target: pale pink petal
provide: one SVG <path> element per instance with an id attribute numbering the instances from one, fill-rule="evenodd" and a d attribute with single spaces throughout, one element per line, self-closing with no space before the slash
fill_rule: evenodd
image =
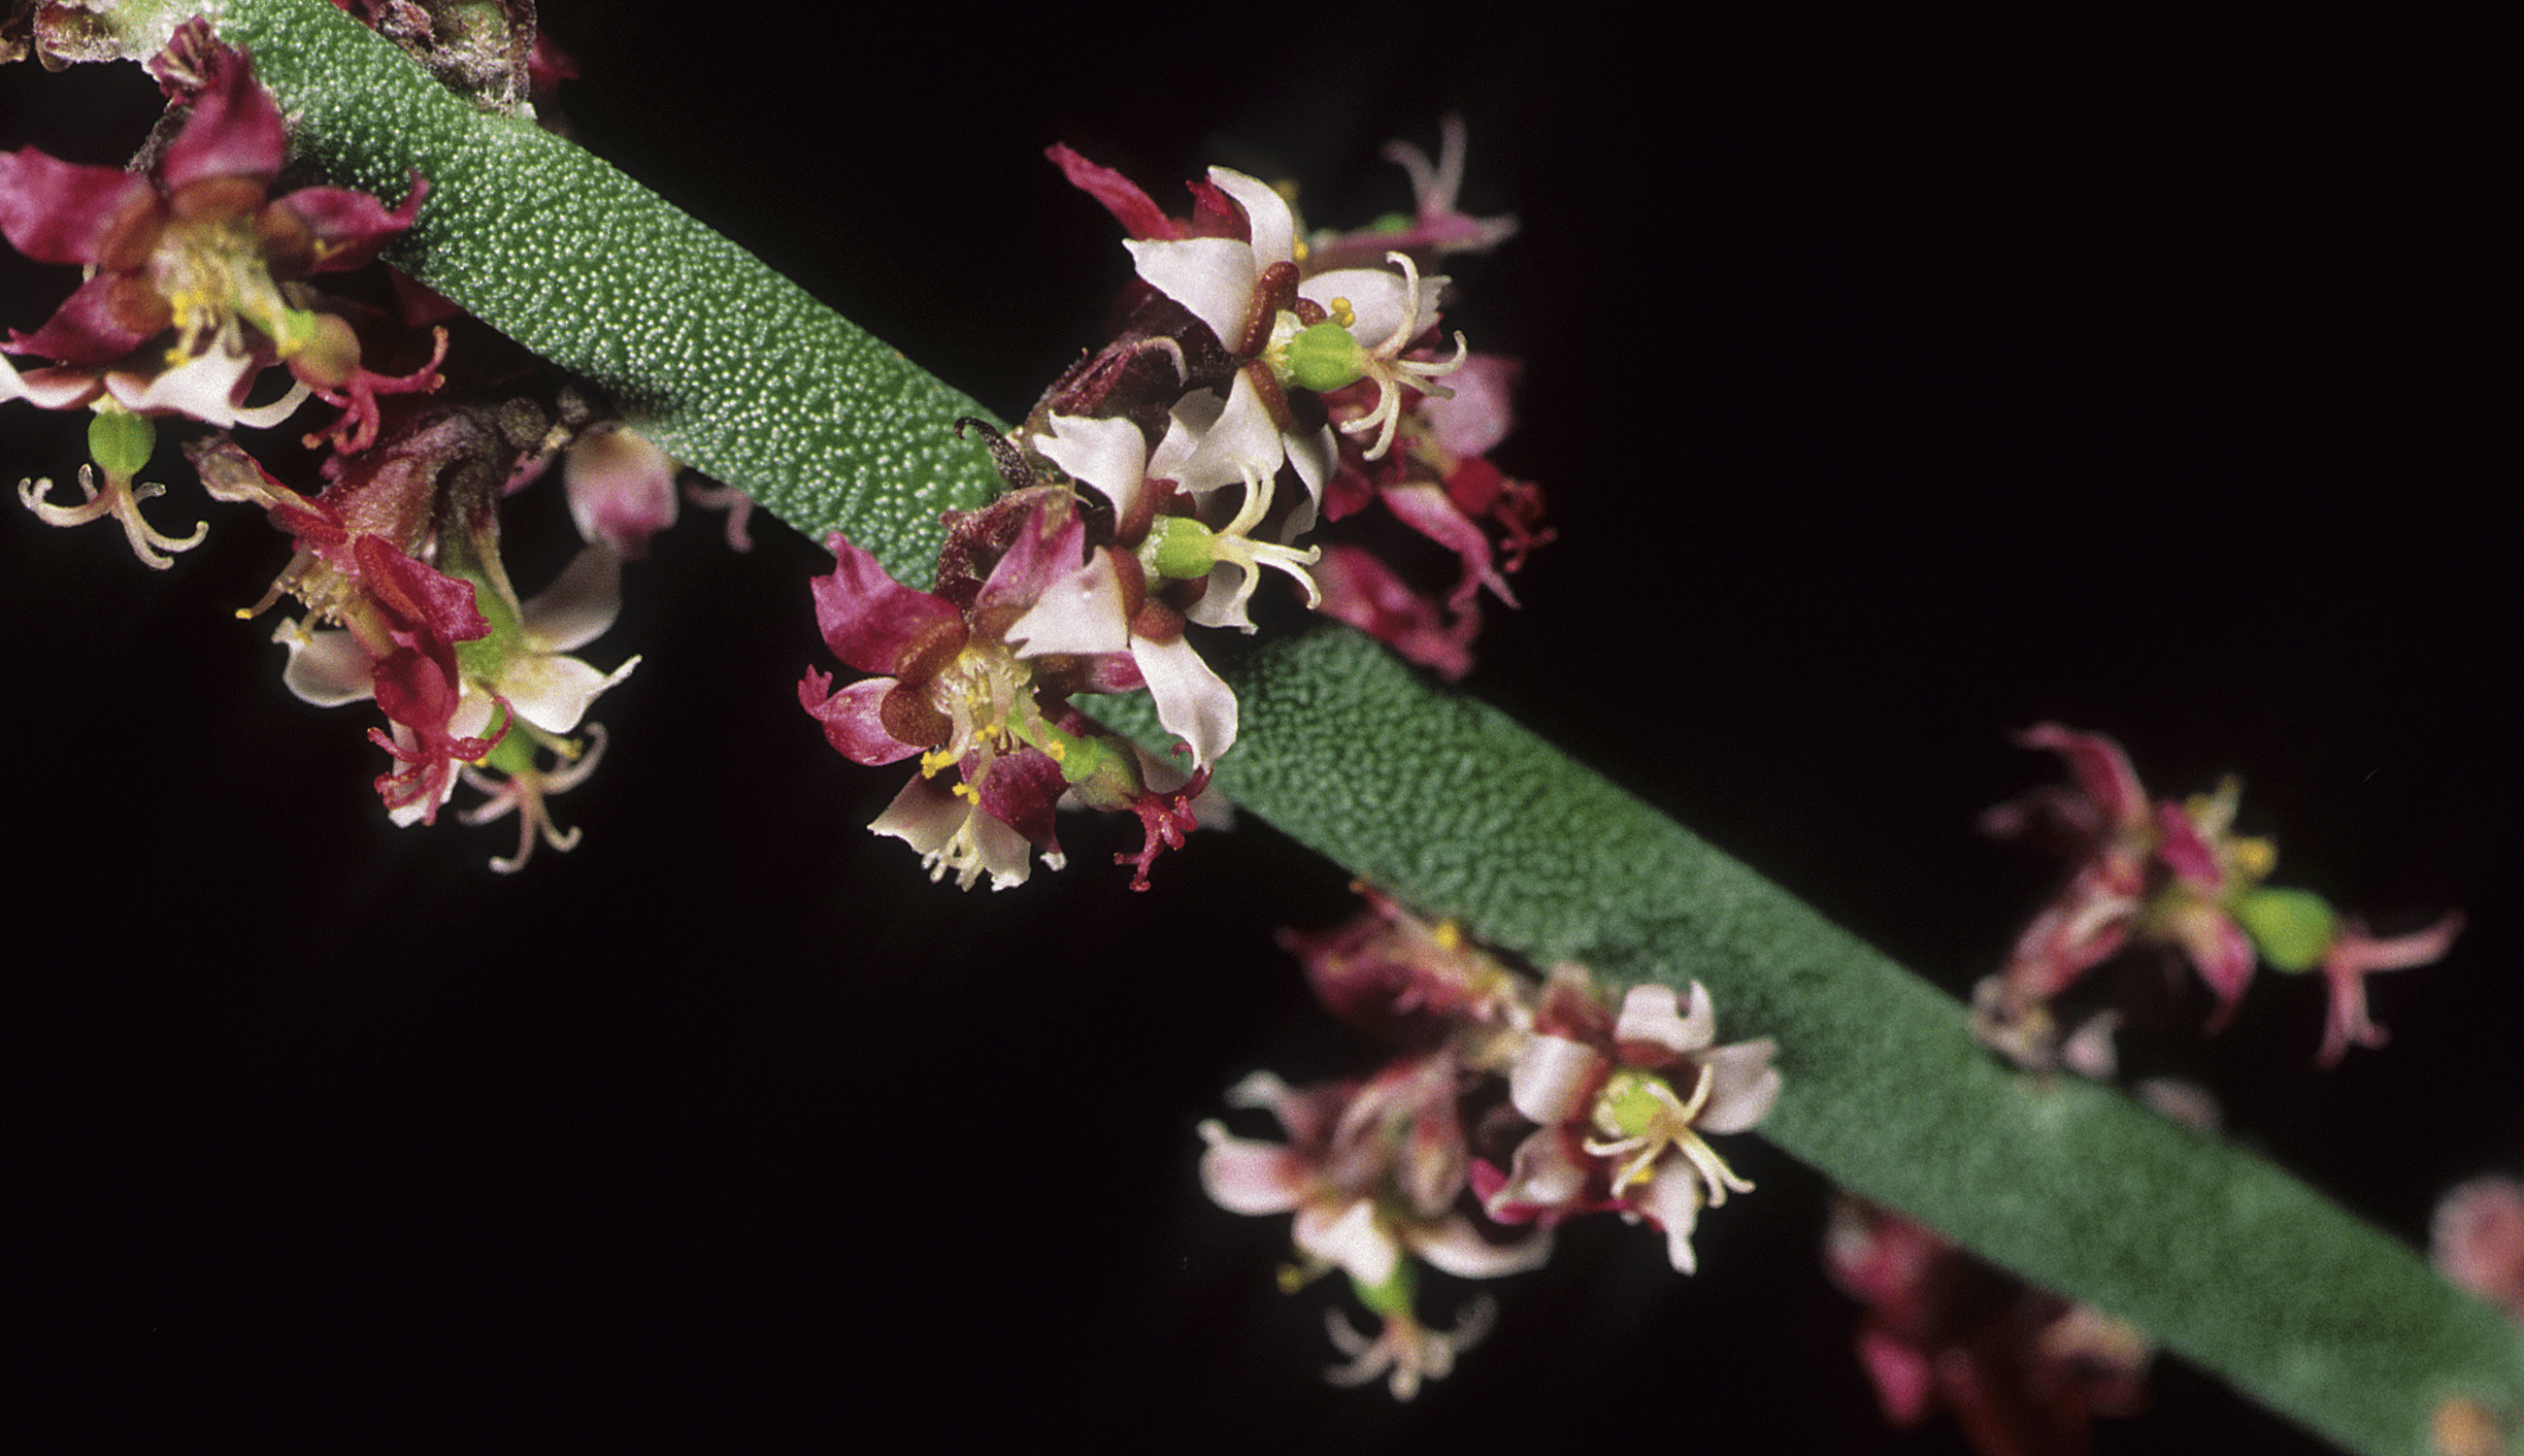
<path id="1" fill-rule="evenodd" d="M 1694 1125 L 1704 1133 L 1723 1135 L 1746 1131 L 1759 1123 L 1774 1103 L 1782 1085 L 1779 1073 L 1772 1064 L 1776 1044 L 1768 1038 L 1714 1048 L 1696 1058 L 1712 1074 L 1712 1089 Z"/>
<path id="2" fill-rule="evenodd" d="M 1456 1212 L 1432 1224 L 1406 1226 L 1402 1234 L 1413 1253 L 1442 1272 L 1464 1279 L 1497 1278 L 1540 1267 L 1551 1258 L 1553 1236 L 1547 1228 L 1536 1228 L 1512 1242 L 1498 1243 L 1483 1238 L 1469 1217 Z"/>
<path id="3" fill-rule="evenodd" d="M 2431 1255 L 2436 1269 L 2453 1284 L 2501 1307 L 2513 1319 L 2524 1323 L 2524 1183 L 2493 1176 L 2475 1179 L 2451 1190 L 2440 1202 L 2432 1221 Z"/>
<path id="4" fill-rule="evenodd" d="M 1500 356 L 1476 353 L 1444 381 L 1453 391 L 1452 397 L 1426 396 L 1419 409 L 1440 448 L 1458 460 L 1483 456 L 1503 441 L 1514 425 L 1509 393 L 1521 367 L 1515 361 Z"/>
<path id="5" fill-rule="evenodd" d="M 1606 1065 L 1604 1056 L 1586 1043 L 1551 1035 L 1538 1034 L 1528 1038 L 1518 1049 L 1510 1074 L 1511 1099 L 1520 1114 L 1546 1128 L 1569 1120 L 1578 1099 Z"/>
<path id="6" fill-rule="evenodd" d="M 654 444 L 630 428 L 607 423 L 585 432 L 567 450 L 563 459 L 563 480 L 568 507 L 584 540 L 603 544 L 627 559 L 644 557 L 652 535 L 676 523 L 680 499 L 673 485 L 680 466 Z"/>
<path id="7" fill-rule="evenodd" d="M 1671 987 L 1649 984 L 1632 987 L 1626 995 L 1615 1032 L 1615 1042 L 1623 1047 L 1625 1058 L 1636 1065 L 1657 1066 L 1709 1046 L 1714 1040 L 1715 1024 L 1714 1010 L 1704 988 L 1694 981 L 1687 1014 L 1679 1010 L 1679 995 Z M 1632 1050 L 1634 1043 L 1648 1055 Z"/>
<path id="8" fill-rule="evenodd" d="M 1206 1194 L 1223 1209 L 1247 1216 L 1285 1213 L 1298 1207 L 1308 1185 L 1306 1164 L 1286 1145 L 1234 1138 L 1216 1119 L 1202 1122 L 1198 1131 L 1208 1145 L 1201 1158 L 1200 1175 Z"/>
<path id="9" fill-rule="evenodd" d="M 1703 1198 L 1701 1176 L 1688 1159 L 1671 1155 L 1657 1170 L 1638 1198 L 1638 1208 L 1667 1234 L 1671 1265 L 1678 1272 L 1688 1275 L 1695 1272 L 1695 1260 L 1689 1241 Z"/>

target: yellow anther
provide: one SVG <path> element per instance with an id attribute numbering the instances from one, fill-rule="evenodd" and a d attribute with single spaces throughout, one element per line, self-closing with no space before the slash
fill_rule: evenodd
<path id="1" fill-rule="evenodd" d="M 1460 949 L 1464 943 L 1464 936 L 1457 923 L 1450 919 L 1439 922 L 1433 929 L 1432 937 L 1441 948 L 1450 951 Z"/>
<path id="2" fill-rule="evenodd" d="M 951 788 L 950 792 L 953 796 L 962 798 L 978 806 L 979 801 L 978 791 L 969 784 L 960 782 Z"/>
<path id="3" fill-rule="evenodd" d="M 2232 870 L 2241 878 L 2257 881 L 2266 877 L 2275 867 L 2276 851 L 2274 842 L 2267 838 L 2239 838 L 2230 841 L 2228 847 Z"/>
<path id="4" fill-rule="evenodd" d="M 1330 319 L 1344 328 L 1353 327 L 1357 321 L 1352 302 L 1345 297 L 1335 297 L 1331 302 L 1329 309 Z"/>
<path id="5" fill-rule="evenodd" d="M 1065 762 L 1066 755 L 1068 751 L 1066 745 L 1056 739 L 1047 742 L 1044 752 L 1057 763 Z"/>
<path id="6" fill-rule="evenodd" d="M 956 761 L 959 755 L 950 749 L 941 749 L 925 752 L 920 760 L 920 772 L 923 777 L 931 777 Z"/>

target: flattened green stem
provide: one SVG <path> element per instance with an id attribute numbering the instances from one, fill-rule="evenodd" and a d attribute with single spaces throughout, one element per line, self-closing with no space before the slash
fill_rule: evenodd
<path id="1" fill-rule="evenodd" d="M 486 115 L 442 89 L 402 54 L 323 0 L 232 0 L 219 23 L 221 37 L 248 50 L 293 124 L 293 145 L 336 181 L 399 202 L 415 170 L 432 186 L 414 226 L 387 256 L 400 267 L 538 354 L 606 386 L 634 413 L 642 431 L 674 458 L 742 489 L 818 537 L 837 528 L 870 551 L 900 580 L 925 585 L 936 563 L 942 509 L 979 505 L 998 487 L 983 445 L 953 437 L 954 418 L 991 413 L 829 310 L 740 248 L 582 149 L 526 122 Z"/>
<path id="2" fill-rule="evenodd" d="M 1708 982 L 1733 1036 L 1775 1036 L 1787 1088 L 1762 1133 L 1847 1187 L 1905 1211 L 2033 1281 L 2122 1315 L 2262 1401 L 2351 1448 L 2392 1456 L 2425 1451 L 2429 1414 L 2451 1394 L 2524 1413 L 2524 1340 L 2491 1309 L 2440 1282 L 2416 1255 L 2274 1168 L 2085 1083 L 2037 1087 L 1998 1069 L 1970 1041 L 1961 1007 L 1760 877 L 1485 706 L 1436 692 L 1363 638 L 1329 627 L 1248 653 L 1229 671 L 1242 703 L 1242 734 L 1219 780 L 1235 800 L 1359 874 L 1535 959 L 1578 958 L 1617 981 Z M 643 401 L 663 448 L 756 496 L 801 531 L 847 530 L 904 581 L 922 581 L 936 556 L 938 509 L 980 500 L 994 484 L 980 447 L 952 441 L 951 418 L 982 412 L 609 168 L 534 129 L 473 114 L 321 0 L 229 0 L 222 33 L 246 45 L 332 177 L 397 199 L 414 168 L 436 187 L 401 260 L 434 286 L 537 351 Z M 1162 741 L 1149 713 L 1113 715 L 1146 740 Z"/>

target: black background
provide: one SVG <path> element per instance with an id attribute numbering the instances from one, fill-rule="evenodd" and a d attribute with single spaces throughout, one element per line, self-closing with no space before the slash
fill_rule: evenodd
<path id="1" fill-rule="evenodd" d="M 1472 211 L 1521 214 L 1521 237 L 1455 269 L 1474 345 L 1528 361 L 1522 425 L 1497 458 L 1546 488 L 1563 540 L 1537 556 L 1466 684 L 1957 992 L 1994 967 L 2054 870 L 1970 833 L 1975 811 L 2057 773 L 2003 732 L 2047 717 L 2118 734 L 2160 795 L 2246 776 L 2245 828 L 2281 837 L 2281 873 L 2400 931 L 2458 902 L 2473 922 L 2451 960 L 2375 985 L 2394 1045 L 2318 1074 L 2319 991 L 2265 975 L 2231 1030 L 2201 1042 L 2195 994 L 2130 1054 L 2214 1085 L 2239 1134 L 2408 1239 L 2451 1182 L 2524 1162 L 2514 1062 L 2512 525 L 2511 316 L 2489 224 L 2501 175 L 2482 36 L 2355 26 L 1779 20 L 1763 27 L 1267 14 L 768 22 L 735 7 L 547 3 L 548 25 L 587 71 L 561 101 L 581 139 L 1004 413 L 1089 344 L 1128 267 L 1112 222 L 1039 156 L 1064 139 L 1173 204 L 1210 162 L 1301 178 L 1311 221 L 1353 222 L 1408 201 L 1377 144 L 1469 117 Z M 1961 1449 L 1951 1425 L 1886 1432 L 1848 1349 L 1856 1311 L 1820 1275 L 1822 1180 L 1754 1143 L 1737 1160 L 1763 1189 L 1703 1222 L 1700 1276 L 1673 1277 L 1651 1233 L 1573 1228 L 1552 1269 L 1503 1284 L 1501 1330 L 1413 1406 L 1319 1384 L 1327 1287 L 1276 1293 L 1286 1224 L 1219 1213 L 1198 1194 L 1194 1125 L 1247 1070 L 1329 1076 L 1378 1059 L 1314 1011 L 1270 931 L 1345 916 L 1344 876 L 1253 821 L 1162 862 L 1152 895 L 1125 893 L 1118 825 L 1064 824 L 1073 864 L 1009 893 L 958 896 L 863 829 L 898 780 L 840 760 L 793 704 L 817 644 L 802 583 L 821 554 L 767 521 L 740 558 L 699 518 L 662 540 L 597 662 L 649 656 L 601 705 L 613 754 L 558 811 L 587 841 L 510 879 L 483 870 L 511 829 L 387 826 L 364 709 L 315 710 L 285 694 L 267 625 L 231 619 L 287 558 L 284 540 L 234 510 L 170 573 L 143 572 L 108 525 L 54 533 L 12 507 L 0 522 L 14 1172 L 9 1301 L 67 1422 L 98 1448 L 219 1432 L 277 1448 L 779 1446 L 911 1430 L 939 1442 L 1141 1439 L 1217 1450 L 1556 1449 L 1587 1440 L 1910 1453 Z M 157 111 L 136 71 L 0 74 L 1 143 L 119 163 Z M 2103 1451 L 2318 1447 L 2169 1362 L 2151 1416 L 2098 1428 Z M 77 421 L 7 407 L 11 476 L 74 470 Z M 524 497 L 513 533 L 528 586 L 568 551 L 558 502 Z M 72 277 L 10 259 L 4 323 L 31 329 Z M 159 520 L 186 526 L 207 508 L 164 449 Z"/>

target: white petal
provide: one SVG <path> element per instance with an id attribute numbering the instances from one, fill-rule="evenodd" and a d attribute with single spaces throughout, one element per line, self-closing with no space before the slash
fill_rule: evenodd
<path id="1" fill-rule="evenodd" d="M 1383 344 L 1410 315 L 1411 299 L 1401 274 L 1388 268 L 1344 268 L 1318 274 L 1299 283 L 1298 293 L 1335 314 L 1335 301 L 1345 298 L 1354 316 L 1348 328 L 1354 338 L 1371 351 Z"/>
<path id="2" fill-rule="evenodd" d="M 1294 261 L 1294 218 L 1286 202 L 1273 187 L 1250 175 L 1221 167 L 1211 167 L 1208 173 L 1210 180 L 1242 207 L 1248 218 L 1251 247 L 1257 270 L 1277 263 Z"/>
<path id="3" fill-rule="evenodd" d="M 1337 457 L 1337 438 L 1332 426 L 1326 424 L 1310 436 L 1285 436 L 1284 441 L 1288 460 L 1307 490 L 1307 498 L 1292 508 L 1280 537 L 1284 543 L 1292 542 L 1313 528 L 1317 520 L 1324 483 L 1331 473 Z"/>
<path id="4" fill-rule="evenodd" d="M 290 656 L 284 672 L 284 685 L 302 701 L 320 706 L 333 706 L 370 699 L 373 695 L 372 660 L 350 631 L 337 629 L 309 630 L 303 621 L 282 621 L 272 639 L 287 648 Z"/>
<path id="5" fill-rule="evenodd" d="M 1162 726 L 1191 746 L 1195 769 L 1211 764 L 1231 749 L 1238 734 L 1238 710 L 1234 692 L 1209 668 L 1187 639 L 1163 645 L 1135 637 L 1132 652 L 1156 706 Z"/>
<path id="6" fill-rule="evenodd" d="M 1495 1218 L 1514 1205 L 1528 1205 L 1541 1209 L 1563 1209 L 1584 1190 L 1587 1172 L 1569 1156 L 1562 1136 L 1555 1128 L 1543 1127 L 1529 1135 L 1519 1145 L 1512 1158 L 1508 1182 L 1495 1190 L 1484 1206 Z"/>
<path id="7" fill-rule="evenodd" d="M 136 412 L 175 412 L 223 429 L 239 422 L 232 399 L 252 363 L 249 356 L 216 348 L 144 381 L 136 374 L 119 371 L 107 374 L 107 389 L 121 406 Z"/>
<path id="8" fill-rule="evenodd" d="M 593 544 L 583 549 L 559 577 L 521 607 L 522 626 L 531 645 L 544 652 L 567 653 L 587 644 L 609 629 L 618 614 L 622 600 L 620 558 L 608 548 Z"/>
<path id="9" fill-rule="evenodd" d="M 1231 239 L 1196 238 L 1153 241 L 1125 240 L 1140 276 L 1208 325 L 1226 348 L 1236 348 L 1250 313 L 1259 273 L 1253 248 Z"/>
<path id="10" fill-rule="evenodd" d="M 939 850 L 961 830 L 972 806 L 966 801 L 934 787 L 931 780 L 914 774 L 886 809 L 868 827 L 871 833 L 898 838 L 924 856 Z"/>
<path id="11" fill-rule="evenodd" d="M 1129 651 L 1130 637 L 1122 589 L 1109 552 L 1099 548 L 1080 568 L 1048 583 L 1032 607 L 1005 630 L 1005 640 L 1016 646 L 1019 658 L 1054 654 L 1097 655 Z"/>
<path id="12" fill-rule="evenodd" d="M 1088 418 L 1050 414 L 1051 434 L 1034 438 L 1035 448 L 1073 478 L 1094 487 L 1111 502 L 1118 517 L 1127 517 L 1147 474 L 1147 449 L 1139 427 L 1127 418 Z"/>
<path id="13" fill-rule="evenodd" d="M 1197 495 L 1231 484 L 1243 484 L 1248 478 L 1270 483 L 1284 460 L 1285 441 L 1248 373 L 1238 372 L 1224 410 L 1200 435 L 1189 459 L 1183 461 L 1175 477 L 1183 488 Z"/>
<path id="14" fill-rule="evenodd" d="M 1224 412 L 1226 402 L 1208 389 L 1188 392 L 1172 409 L 1167 430 L 1148 460 L 1145 472 L 1150 477 L 1183 481 L 1187 465 L 1198 450 L 1204 436 Z"/>
<path id="15" fill-rule="evenodd" d="M 1185 611 L 1191 621 L 1205 626 L 1238 629 L 1249 634 L 1258 630 L 1247 615 L 1246 607 L 1257 583 L 1258 571 L 1239 562 L 1224 559 L 1215 564 L 1206 579 L 1204 595 Z"/>
<path id="16" fill-rule="evenodd" d="M 635 655 L 608 676 L 575 657 L 553 654 L 520 653 L 508 660 L 499 675 L 496 688 L 522 719 L 547 732 L 564 734 L 574 729 L 596 698 L 628 675 L 641 659 Z"/>
<path id="17" fill-rule="evenodd" d="M 48 367 L 35 369 L 33 379 L 21 374 L 5 357 L 0 357 L 0 402 L 24 398 L 42 409 L 67 410 L 87 402 L 99 389 L 99 381 L 94 374 L 70 368 Z"/>

